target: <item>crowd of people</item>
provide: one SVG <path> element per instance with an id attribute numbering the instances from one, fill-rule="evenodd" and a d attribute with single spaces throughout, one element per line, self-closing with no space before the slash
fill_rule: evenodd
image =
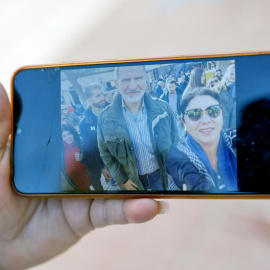
<path id="1" fill-rule="evenodd" d="M 226 66 L 224 76 L 221 69 L 216 69 L 207 81 L 204 68 L 196 67 L 186 73 L 182 70 L 177 74 L 173 73 L 162 75 L 149 88 L 145 66 L 125 66 L 115 68 L 115 85 L 117 89 L 109 100 L 104 99 L 104 86 L 99 82 L 88 85 L 84 91 L 88 104 L 83 114 L 77 114 L 74 108 L 62 102 L 62 129 L 63 149 L 62 153 L 63 167 L 63 173 L 66 179 L 75 190 L 82 192 L 104 192 L 113 190 L 130 191 L 160 191 L 175 190 L 212 192 L 216 193 L 223 192 L 238 191 L 236 151 L 235 145 L 236 133 L 235 100 L 235 63 Z"/>

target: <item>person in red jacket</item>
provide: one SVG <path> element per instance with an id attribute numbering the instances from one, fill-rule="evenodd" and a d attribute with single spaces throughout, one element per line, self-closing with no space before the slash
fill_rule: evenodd
<path id="1" fill-rule="evenodd" d="M 66 177 L 69 182 L 74 188 L 78 190 L 85 191 L 89 190 L 89 187 L 92 183 L 90 177 L 86 168 L 84 164 L 79 161 L 82 161 L 81 146 L 81 141 L 79 136 L 77 132 L 73 126 L 67 124 L 63 124 L 62 127 L 63 150 L 64 164 Z"/>

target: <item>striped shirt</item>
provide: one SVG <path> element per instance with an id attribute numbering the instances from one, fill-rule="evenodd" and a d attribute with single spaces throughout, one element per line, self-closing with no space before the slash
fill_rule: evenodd
<path id="1" fill-rule="evenodd" d="M 140 111 L 136 114 L 130 112 L 127 108 L 122 99 L 122 109 L 123 113 L 129 132 L 131 140 L 133 144 L 138 171 L 139 175 L 149 174 L 155 171 L 159 168 L 158 163 L 155 156 L 150 137 L 149 128 L 147 122 L 147 111 L 144 102 Z"/>
<path id="2" fill-rule="evenodd" d="M 169 104 L 174 112 L 177 114 L 178 114 L 177 107 L 177 97 L 178 99 L 177 94 L 176 91 L 172 96 L 169 92 L 168 98 L 169 102 Z"/>

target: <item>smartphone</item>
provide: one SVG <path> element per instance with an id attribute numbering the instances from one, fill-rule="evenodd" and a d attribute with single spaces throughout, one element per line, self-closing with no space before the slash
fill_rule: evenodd
<path id="1" fill-rule="evenodd" d="M 216 55 L 109 61 L 23 67 L 16 71 L 12 80 L 13 129 L 12 134 L 13 149 L 11 162 L 13 167 L 12 184 L 17 193 L 24 196 L 62 197 L 125 198 L 137 197 L 174 198 L 270 198 L 270 52 L 222 55 Z"/>

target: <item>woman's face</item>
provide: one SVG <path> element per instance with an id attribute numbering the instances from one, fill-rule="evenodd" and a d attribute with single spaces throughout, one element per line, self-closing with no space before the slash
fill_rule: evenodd
<path id="1" fill-rule="evenodd" d="M 195 109 L 199 109 L 203 110 L 202 113 L 201 118 L 196 121 L 191 120 L 187 114 L 184 115 L 184 121 L 187 132 L 194 138 L 196 142 L 200 144 L 203 148 L 215 145 L 217 146 L 219 141 L 221 129 L 222 129 L 223 123 L 222 110 L 216 118 L 211 118 L 205 110 L 211 106 L 215 105 L 219 105 L 218 101 L 212 97 L 207 95 L 202 96 L 198 96 L 192 99 L 185 110 L 187 111 Z"/>
<path id="2" fill-rule="evenodd" d="M 235 67 L 233 67 L 232 66 L 231 71 L 229 75 L 229 81 L 233 83 L 234 81 L 235 83 Z"/>
<path id="3" fill-rule="evenodd" d="M 205 85 L 206 79 L 205 73 L 203 71 L 201 78 L 201 84 L 204 85 Z"/>
<path id="4" fill-rule="evenodd" d="M 71 145 L 74 141 L 74 136 L 68 131 L 63 131 L 62 135 L 63 143 L 64 141 L 67 145 Z"/>

